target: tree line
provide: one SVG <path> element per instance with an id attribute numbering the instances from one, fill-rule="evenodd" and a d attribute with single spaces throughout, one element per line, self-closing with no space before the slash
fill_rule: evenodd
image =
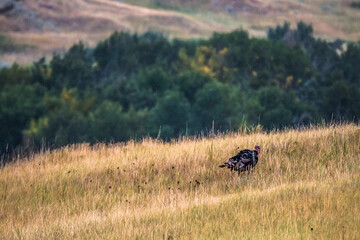
<path id="1" fill-rule="evenodd" d="M 246 31 L 239 30 L 228 33 L 215 33 L 208 39 L 193 40 L 168 39 L 162 35 L 152 32 L 137 34 L 115 32 L 108 38 L 91 48 L 80 42 L 61 55 L 56 54 L 48 62 L 44 57 L 30 66 L 20 66 L 16 64 L 0 70 L 0 147 L 1 155 L 21 146 L 36 148 L 43 146 L 53 148 L 80 142 L 90 143 L 128 140 L 149 137 L 167 139 L 216 132 L 236 131 L 241 128 L 259 124 L 266 129 L 281 128 L 325 121 L 340 120 L 358 121 L 360 114 L 360 43 L 338 40 L 330 42 L 313 37 L 313 27 L 300 21 L 293 30 L 288 23 L 269 29 L 267 39 L 250 38 Z"/>

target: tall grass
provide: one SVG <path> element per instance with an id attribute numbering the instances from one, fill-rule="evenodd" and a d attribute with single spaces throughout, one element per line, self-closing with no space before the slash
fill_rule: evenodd
<path id="1" fill-rule="evenodd" d="M 242 133 L 195 139 L 185 138 L 169 143 L 146 139 L 139 143 L 131 142 L 121 144 L 89 146 L 85 144 L 69 146 L 52 152 L 44 152 L 26 160 L 21 159 L 0 169 L 0 239 L 188 239 L 360 239 L 360 233 L 360 126 L 350 124 L 299 130 L 275 131 L 271 133 L 257 132 L 249 134 Z M 251 148 L 258 143 L 263 151 L 251 179 L 245 174 L 240 177 L 217 166 L 243 148 Z"/>

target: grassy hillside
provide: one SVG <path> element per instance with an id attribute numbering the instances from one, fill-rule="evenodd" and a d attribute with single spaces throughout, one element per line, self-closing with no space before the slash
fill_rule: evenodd
<path id="1" fill-rule="evenodd" d="M 206 139 L 185 139 L 168 143 L 146 140 L 139 143 L 131 142 L 106 146 L 101 144 L 91 147 L 84 145 L 71 146 L 52 152 L 44 152 L 24 161 L 19 161 L 0 169 L 0 239 L 7 239 L 187 239 L 360 239 L 360 170 L 359 166 L 360 148 L 360 128 L 357 124 L 323 127 L 299 131 L 292 130 L 281 132 L 224 135 Z M 237 152 L 238 148 L 251 148 L 258 143 L 263 149 L 259 163 L 250 180 L 244 176 L 239 179 L 226 170 L 218 168 L 219 164 Z"/>
<path id="2" fill-rule="evenodd" d="M 360 28 L 357 20 L 360 15 L 359 8 L 351 7 L 354 0 L 335 1 L 323 0 L 315 0 L 311 1 L 305 0 L 240 0 L 236 1 L 230 0 L 199 0 L 201 1 L 187 0 L 121 0 L 124 2 L 149 8 L 171 10 L 185 13 L 200 19 L 221 23 L 227 29 L 229 27 L 233 28 L 242 27 L 256 35 L 265 34 L 267 28 L 282 24 L 284 20 L 294 23 L 301 21 L 312 23 L 319 37 L 332 39 L 338 38 L 358 40 L 360 36 Z"/>
<path id="3" fill-rule="evenodd" d="M 1 10 L 3 3 L 8 1 L 0 0 L 0 32 L 10 38 L 16 43 L 21 44 L 25 44 L 34 47 L 22 52 L 9 52 L 1 56 L 2 59 L 9 62 L 16 61 L 22 63 L 28 63 L 32 61 L 37 60 L 44 55 L 51 56 L 53 52 L 63 52 L 75 43 L 81 41 L 89 45 L 94 45 L 115 31 L 136 32 L 142 33 L 150 30 L 163 33 L 167 36 L 172 37 L 194 38 L 208 36 L 214 31 L 224 31 L 221 25 L 216 23 L 193 18 L 185 14 L 172 11 L 168 11 L 156 9 L 151 9 L 132 5 L 113 0 L 95 0 L 91 1 L 81 0 L 68 1 L 44 0 L 13 1 L 13 8 L 4 13 Z"/>
<path id="4" fill-rule="evenodd" d="M 214 31 L 225 32 L 240 28 L 247 30 L 253 36 L 264 37 L 269 27 L 274 27 L 288 21 L 294 25 L 299 21 L 313 24 L 317 37 L 328 39 L 342 38 L 348 40 L 357 41 L 360 37 L 360 25 L 358 21 L 360 14 L 360 10 L 351 6 L 351 0 L 341 1 L 316 0 L 312 1 L 294 0 L 242 0 L 238 1 L 226 0 L 203 0 L 199 1 L 189 0 L 134 0 L 94 0 L 90 1 L 80 0 L 67 1 L 45 0 L 29 0 L 25 1 L 7 0 L 0 0 L 0 33 L 5 34 L 18 44 L 32 46 L 24 51 L 3 54 L 0 60 L 9 62 L 16 61 L 22 63 L 28 63 L 38 59 L 44 55 L 51 56 L 53 51 L 62 52 L 78 41 L 82 41 L 89 45 L 93 45 L 107 36 L 114 31 L 142 32 L 150 30 L 161 32 L 170 37 L 190 38 L 209 37 Z M 13 7 L 6 11 L 2 9 L 9 2 L 13 2 Z"/>

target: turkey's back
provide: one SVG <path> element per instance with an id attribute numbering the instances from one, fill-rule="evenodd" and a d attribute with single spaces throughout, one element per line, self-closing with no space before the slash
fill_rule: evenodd
<path id="1" fill-rule="evenodd" d="M 246 164 L 238 170 L 241 172 L 246 171 L 256 166 L 258 162 L 258 153 L 257 151 L 245 149 L 245 150 L 240 151 L 238 154 L 231 158 L 232 159 L 236 160 L 238 162 L 242 160 L 243 159 L 241 158 L 251 160 Z"/>

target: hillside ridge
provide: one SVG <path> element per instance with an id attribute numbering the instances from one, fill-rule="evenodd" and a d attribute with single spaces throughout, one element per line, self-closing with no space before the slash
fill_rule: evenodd
<path id="1" fill-rule="evenodd" d="M 49 56 L 55 51 L 61 53 L 78 41 L 82 41 L 89 45 L 93 45 L 107 37 L 114 31 L 137 32 L 141 33 L 150 30 L 164 33 L 169 36 L 199 37 L 205 35 L 209 36 L 214 31 L 222 31 L 221 26 L 214 23 L 209 23 L 192 18 L 184 14 L 170 11 L 151 9 L 110 0 L 94 0 L 88 1 L 84 0 L 68 1 L 55 1 L 29 0 L 27 1 L 15 1 L 12 8 L 4 13 L 0 13 L 0 34 L 4 35 L 12 39 L 13 42 L 29 46 L 25 51 L 5 52 L 1 60 L 8 62 L 16 61 L 20 63 L 27 63 L 39 59 L 44 55 Z"/>
<path id="2" fill-rule="evenodd" d="M 247 30 L 252 36 L 264 37 L 268 28 L 282 24 L 285 20 L 294 24 L 299 21 L 303 21 L 313 24 L 316 36 L 328 39 L 334 39 L 339 38 L 356 41 L 360 38 L 360 27 L 356 22 L 360 16 L 360 11 L 349 7 L 350 1 L 338 3 L 321 0 L 311 1 L 273 1 L 263 0 L 251 1 L 247 0 L 237 1 L 222 0 L 193 2 L 193 1 L 172 2 L 156 1 L 77 0 L 73 1 L 17 0 L 0 0 L 0 34 L 8 36 L 14 43 L 29 46 L 16 51 L 4 52 L 0 60 L 9 63 L 16 61 L 22 64 L 37 60 L 43 56 L 51 56 L 53 52 L 63 52 L 79 40 L 92 46 L 109 35 L 114 31 L 121 31 L 142 33 L 149 30 L 163 33 L 170 38 L 207 38 L 214 32 L 226 32 L 240 28 Z M 158 7 L 149 8 L 154 5 Z"/>

